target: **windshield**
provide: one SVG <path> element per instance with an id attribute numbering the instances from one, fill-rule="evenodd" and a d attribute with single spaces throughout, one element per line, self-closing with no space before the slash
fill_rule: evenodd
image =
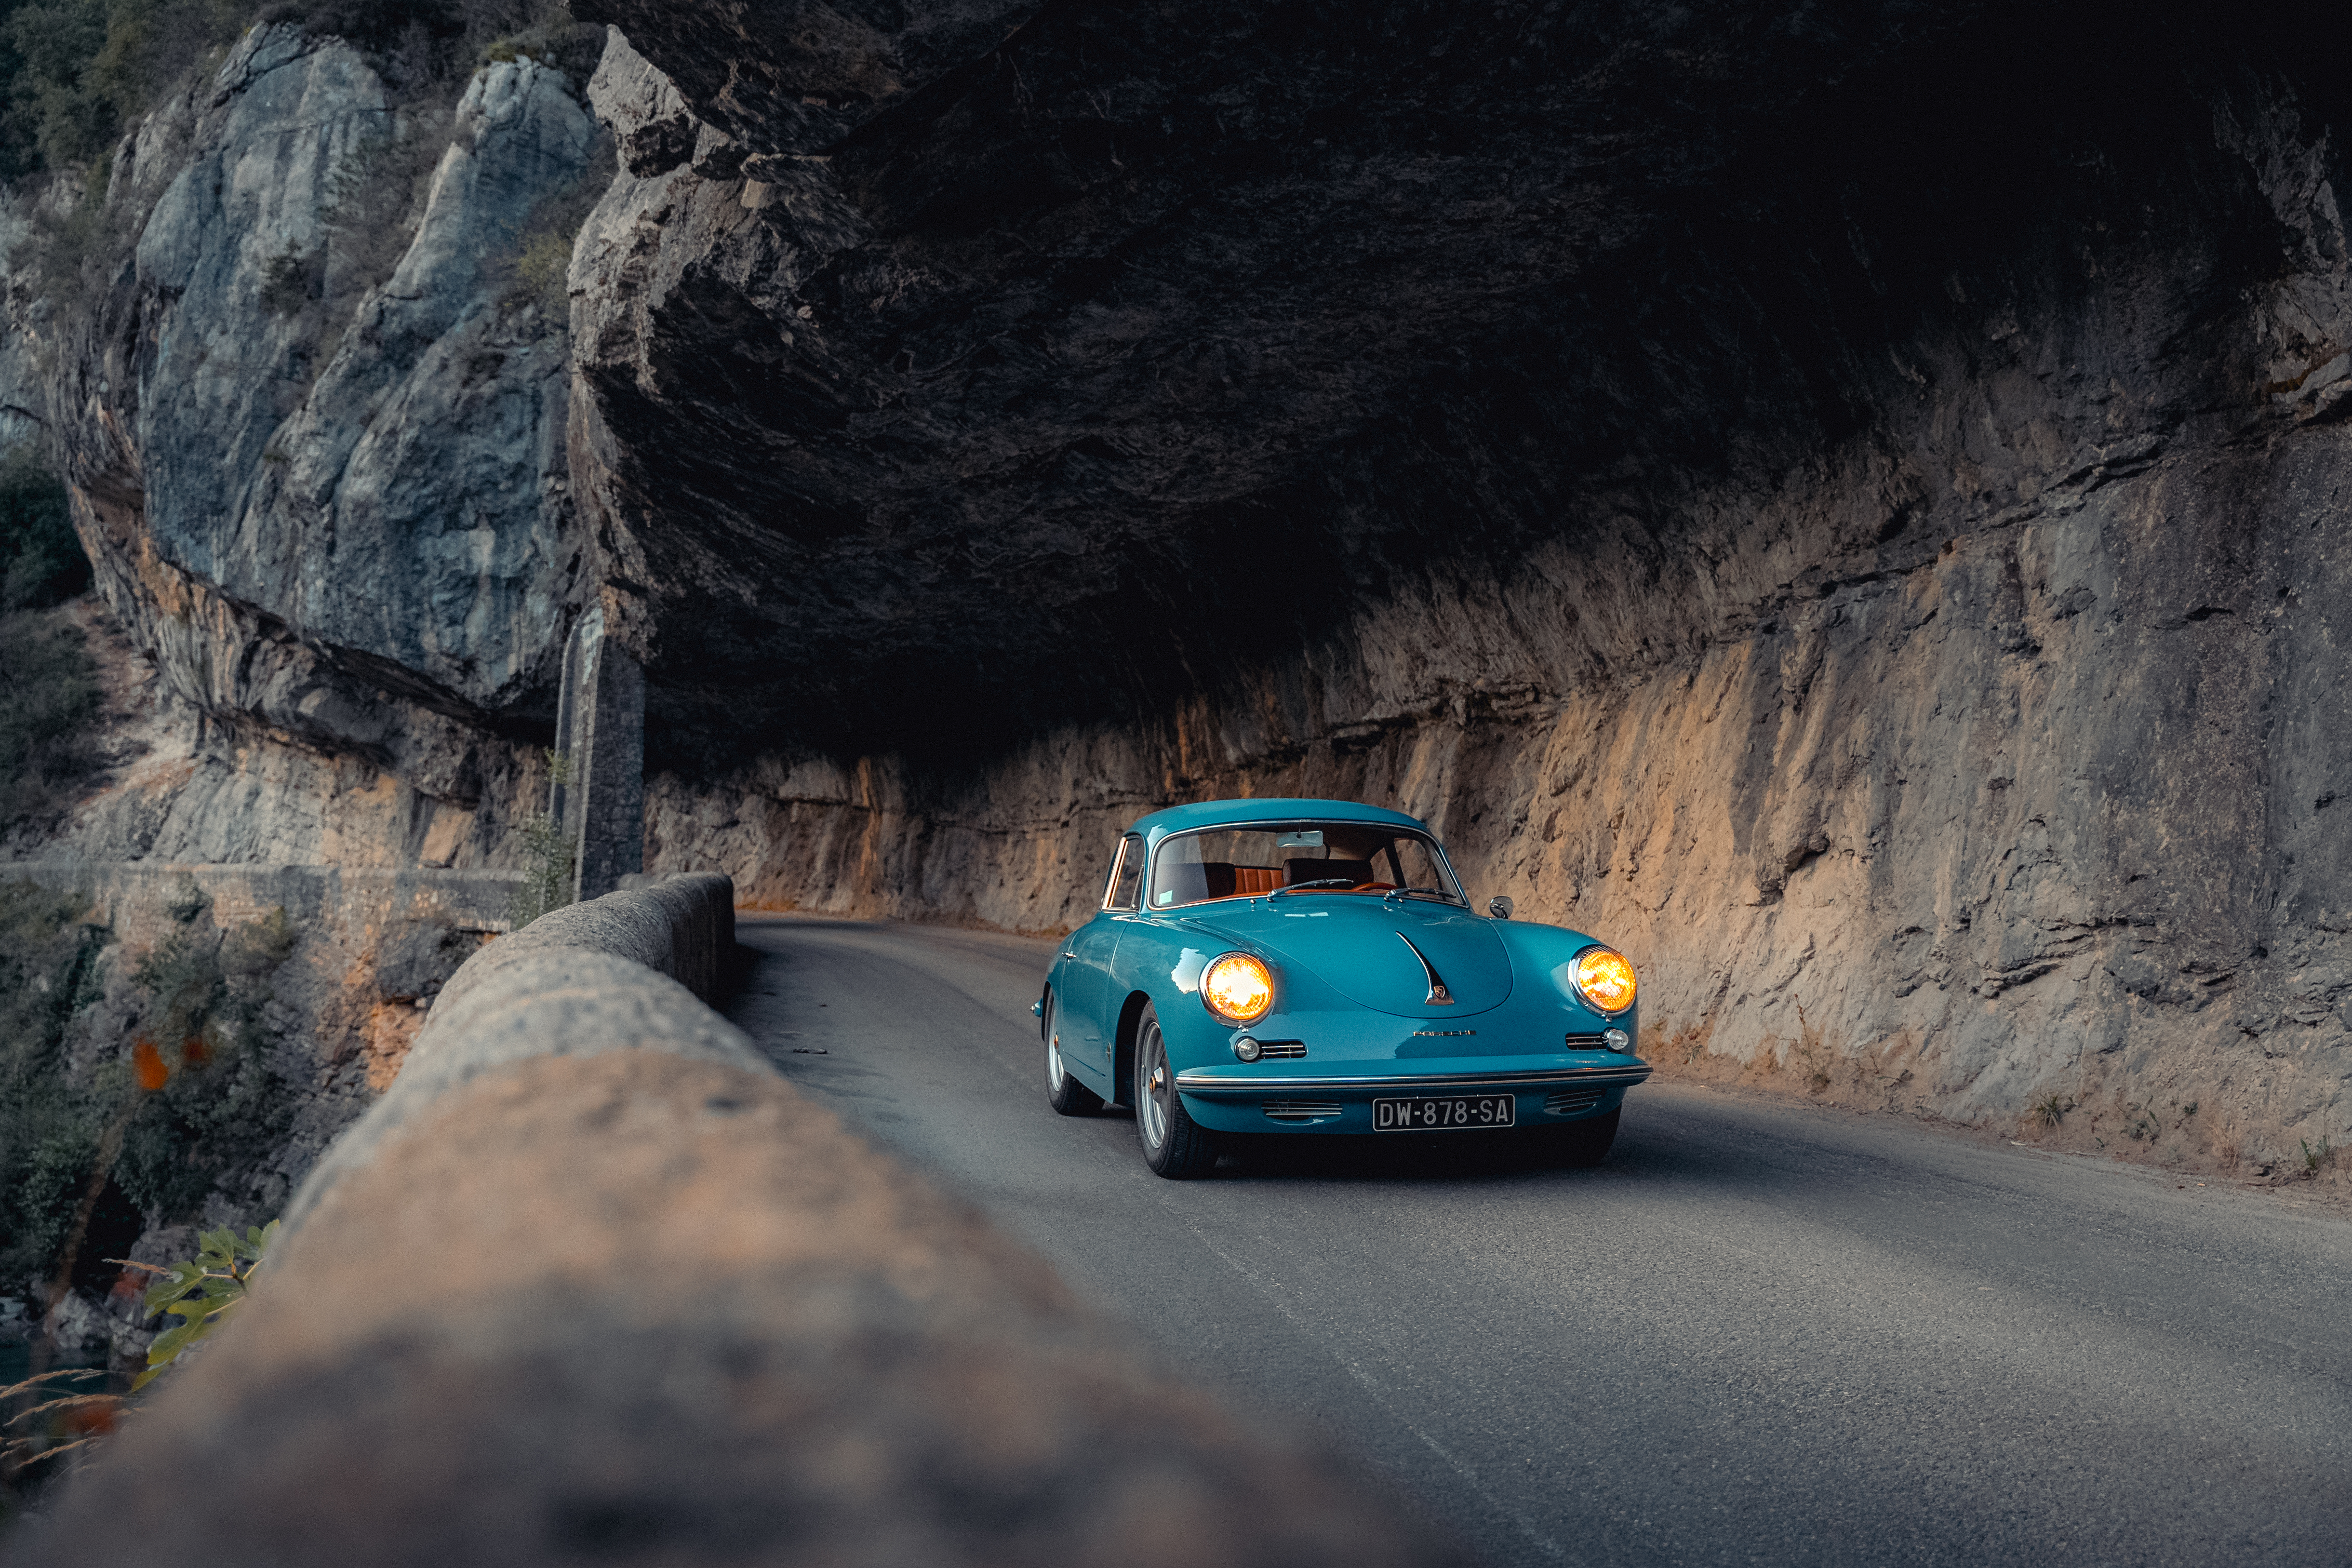
<path id="1" fill-rule="evenodd" d="M 1152 860 L 1150 907 L 1158 910 L 1229 898 L 1262 897 L 1293 887 L 1303 890 L 1297 896 L 1385 894 L 1396 890 L 1460 904 L 1464 899 L 1433 841 L 1420 833 L 1360 823 L 1302 822 L 1206 830 L 1172 835 L 1161 841 Z"/>

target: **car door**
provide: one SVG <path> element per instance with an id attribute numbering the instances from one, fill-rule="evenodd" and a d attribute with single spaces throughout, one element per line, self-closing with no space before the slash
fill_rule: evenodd
<path id="1" fill-rule="evenodd" d="M 1114 1009 L 1111 973 L 1121 926 L 1139 910 L 1145 846 L 1139 834 L 1123 837 L 1099 913 L 1067 938 L 1063 948 L 1058 1018 L 1064 1060 L 1091 1087 L 1108 1097 L 1117 1018 L 1104 1016 Z"/>

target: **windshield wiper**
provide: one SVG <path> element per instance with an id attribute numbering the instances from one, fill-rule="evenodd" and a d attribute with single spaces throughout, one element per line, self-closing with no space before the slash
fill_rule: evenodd
<path id="1" fill-rule="evenodd" d="M 1341 887 L 1352 887 L 1358 885 L 1355 879 L 1344 877 L 1312 880 L 1286 885 L 1271 891 L 1265 895 L 1269 901 L 1287 894 L 1316 888 L 1337 886 Z"/>
<path id="2" fill-rule="evenodd" d="M 1399 887 L 1383 894 L 1383 903 L 1399 900 L 1412 894 L 1424 894 L 1433 896 L 1447 902 L 1454 902 L 1452 896 L 1442 889 L 1426 887 Z"/>

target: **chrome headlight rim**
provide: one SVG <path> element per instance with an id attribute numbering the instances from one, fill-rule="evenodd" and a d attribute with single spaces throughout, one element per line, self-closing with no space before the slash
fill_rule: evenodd
<path id="1" fill-rule="evenodd" d="M 1595 942 L 1579 949 L 1568 965 L 1570 984 L 1579 1000 L 1589 1009 L 1603 1018 L 1613 1019 L 1631 1012 L 1638 1001 L 1639 988 L 1637 972 L 1621 951 L 1607 944 Z M 1582 975 L 1582 966 L 1587 958 L 1595 953 L 1606 953 L 1624 963 L 1629 973 L 1636 973 L 1635 995 L 1622 1005 L 1612 1008 L 1595 998 L 1585 990 Z"/>
<path id="2" fill-rule="evenodd" d="M 1199 999 L 1211 1017 L 1230 1027 L 1243 1029 L 1257 1023 L 1274 1012 L 1278 985 L 1274 966 L 1260 956 L 1244 949 L 1232 949 L 1219 954 L 1202 967 L 1197 986 Z M 1212 1000 L 1212 977 L 1222 966 L 1233 961 L 1241 961 L 1254 966 L 1264 973 L 1265 983 L 1265 1000 L 1264 1006 L 1245 1015 L 1227 1012 Z"/>

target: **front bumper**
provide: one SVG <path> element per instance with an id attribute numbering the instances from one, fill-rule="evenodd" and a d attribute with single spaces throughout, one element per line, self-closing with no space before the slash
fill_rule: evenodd
<path id="1" fill-rule="evenodd" d="M 1210 1131 L 1235 1134 L 1292 1132 L 1371 1133 L 1374 1098 L 1515 1096 L 1515 1127 L 1525 1129 L 1605 1114 L 1620 1107 L 1625 1091 L 1647 1080 L 1653 1070 L 1637 1060 L 1620 1059 L 1605 1064 L 1443 1072 L 1371 1072 L 1346 1071 L 1353 1062 L 1318 1072 L 1262 1071 L 1220 1067 L 1189 1069 L 1177 1074 L 1176 1086 L 1192 1120 Z"/>

